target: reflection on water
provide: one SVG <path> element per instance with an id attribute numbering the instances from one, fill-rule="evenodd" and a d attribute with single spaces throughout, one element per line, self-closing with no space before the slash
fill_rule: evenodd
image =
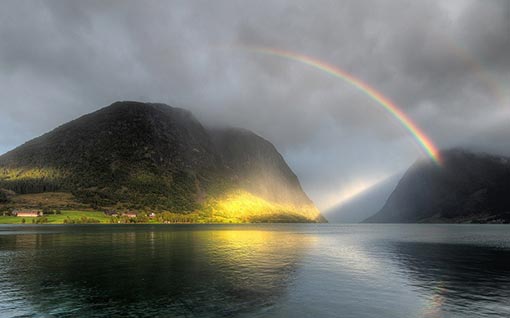
<path id="1" fill-rule="evenodd" d="M 53 228 L 56 232 L 46 231 L 42 233 L 3 235 L 0 242 L 2 257 L 0 261 L 1 289 L 8 291 L 0 297 L 2 310 L 10 315 L 28 314 L 34 312 L 58 315 L 63 313 L 73 316 L 104 316 L 133 314 L 137 316 L 172 315 L 227 316 L 257 308 L 271 306 L 285 291 L 285 287 L 291 279 L 298 259 L 310 242 L 310 238 L 289 233 L 285 234 L 286 240 L 279 240 L 279 232 L 244 229 L 235 230 L 231 228 L 210 230 L 193 227 L 187 228 L 151 227 L 143 229 L 139 227 L 115 228 L 111 231 L 95 227 L 67 228 Z"/>
<path id="2" fill-rule="evenodd" d="M 156 317 L 298 317 L 424 318 L 477 317 L 510 317 L 510 226 L 400 225 L 284 225 L 152 226 L 93 226 L 0 226 L 0 317 L 32 316 L 69 317 L 109 317 L 113 316 Z"/>
<path id="3" fill-rule="evenodd" d="M 495 309 L 499 312 L 505 312 L 510 316 L 510 250 L 506 249 L 485 246 L 454 244 L 442 244 L 422 242 L 395 242 L 393 246 L 393 255 L 401 265 L 403 270 L 410 278 L 413 285 L 432 295 L 429 301 L 426 317 L 439 317 L 448 312 L 466 315 L 476 312 L 477 315 L 490 315 Z"/>

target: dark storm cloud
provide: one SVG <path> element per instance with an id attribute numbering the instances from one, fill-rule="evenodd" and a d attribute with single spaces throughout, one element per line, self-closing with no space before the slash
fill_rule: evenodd
<path id="1" fill-rule="evenodd" d="M 0 92 L 2 97 L 0 125 L 0 152 L 5 151 L 64 122 L 118 100 L 158 101 L 190 109 L 201 119 L 211 125 L 225 124 L 249 128 L 274 142 L 300 177 L 305 188 L 322 207 L 354 182 L 377 179 L 405 168 L 421 154 L 409 133 L 393 118 L 364 94 L 340 80 L 302 64 L 241 49 L 241 45 L 272 47 L 295 51 L 319 58 L 344 69 L 379 90 L 401 107 L 440 147 L 461 145 L 498 152 L 506 152 L 509 129 L 504 124 L 510 117 L 507 86 L 510 80 L 510 2 L 505 0 L 482 1 L 462 0 L 441 1 L 381 0 L 347 1 L 305 0 L 239 1 L 2 1 L 0 8 Z"/>

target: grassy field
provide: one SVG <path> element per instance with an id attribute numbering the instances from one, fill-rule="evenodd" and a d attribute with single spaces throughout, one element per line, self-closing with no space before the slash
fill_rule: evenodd
<path id="1" fill-rule="evenodd" d="M 113 223 L 249 223 L 272 222 L 279 223 L 310 222 L 319 221 L 320 212 L 312 204 L 296 206 L 276 203 L 268 201 L 243 190 L 229 192 L 223 195 L 211 197 L 198 209 L 190 213 L 177 213 L 166 211 L 156 211 L 156 217 L 151 219 L 146 216 L 150 211 L 142 211 L 136 219 L 131 219 L 124 217 L 115 218 Z M 46 214 L 42 217 L 24 217 L 0 216 L 0 224 L 23 224 L 23 218 L 26 224 L 38 223 L 51 224 L 80 223 L 111 223 L 111 217 L 99 211 L 94 211 L 85 205 L 78 203 L 72 194 L 55 192 L 34 194 L 18 195 L 12 197 L 7 210 L 22 209 L 41 209 L 45 206 L 51 210 L 62 209 L 60 214 Z M 118 210 L 117 207 L 108 207 L 108 209 Z M 120 214 L 124 210 L 120 209 Z"/>
<path id="2" fill-rule="evenodd" d="M 60 214 L 54 215 L 52 214 L 43 216 L 47 218 L 47 222 L 44 224 L 63 224 L 65 220 L 69 219 L 74 220 L 78 220 L 83 217 L 96 219 L 100 221 L 100 223 L 110 223 L 110 217 L 105 215 L 103 212 L 91 211 L 81 211 L 65 210 Z M 22 224 L 22 220 L 25 219 L 25 224 L 32 224 L 32 220 L 38 218 L 32 217 L 22 217 L 4 216 L 0 216 L 0 224 Z"/>
<path id="3" fill-rule="evenodd" d="M 291 205 L 281 204 L 268 201 L 242 190 L 237 190 L 216 198 L 212 198 L 205 203 L 202 213 L 202 218 L 208 223 L 249 223 L 272 222 L 278 223 L 309 222 L 318 219 L 320 213 L 315 206 L 304 204 L 298 207 Z"/>

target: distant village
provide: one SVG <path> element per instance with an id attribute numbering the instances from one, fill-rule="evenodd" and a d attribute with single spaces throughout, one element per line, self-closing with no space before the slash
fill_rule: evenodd
<path id="1" fill-rule="evenodd" d="M 3 212 L 3 216 L 8 217 L 15 217 L 21 220 L 13 223 L 26 223 L 28 221 L 34 224 L 59 223 L 69 224 L 116 223 L 162 223 L 166 224 L 175 223 L 196 223 L 198 216 L 196 213 L 186 214 L 180 214 L 168 212 L 154 213 L 156 212 L 142 212 L 109 210 L 99 211 L 71 211 L 47 208 L 39 209 L 25 209 L 21 208 Z"/>
<path id="2" fill-rule="evenodd" d="M 42 210 L 35 210 L 31 209 L 33 210 L 13 210 L 11 214 L 14 216 L 21 217 L 40 217 L 44 216 L 44 211 Z M 117 217 L 122 216 L 130 218 L 135 218 L 139 215 L 138 214 L 134 212 L 126 212 L 118 213 L 117 211 L 113 210 L 108 210 L 104 212 L 105 215 L 113 217 Z M 147 216 L 150 218 L 154 218 L 156 216 L 155 213 L 151 213 Z"/>

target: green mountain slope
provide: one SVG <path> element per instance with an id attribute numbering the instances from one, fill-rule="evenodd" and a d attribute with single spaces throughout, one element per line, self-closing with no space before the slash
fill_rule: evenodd
<path id="1" fill-rule="evenodd" d="M 314 221 L 322 220 L 318 211 L 302 190 L 297 178 L 271 143 L 248 131 L 236 129 L 222 129 L 206 130 L 189 111 L 160 104 L 129 102 L 117 102 L 107 107 L 69 122 L 42 136 L 34 139 L 0 157 L 0 188 L 11 190 L 19 194 L 58 192 L 72 193 L 77 202 L 88 204 L 95 208 L 148 209 L 158 212 L 190 213 L 199 211 L 203 213 L 225 213 L 225 221 L 233 218 L 239 221 L 264 221 L 277 214 L 282 221 L 289 215 L 289 220 Z M 235 214 L 234 207 L 242 211 L 242 220 Z"/>

